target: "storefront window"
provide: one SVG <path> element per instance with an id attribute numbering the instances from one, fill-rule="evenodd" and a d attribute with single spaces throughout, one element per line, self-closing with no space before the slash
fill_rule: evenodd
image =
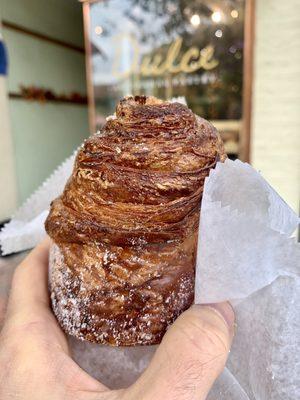
<path id="1" fill-rule="evenodd" d="M 129 94 L 142 94 L 153 95 L 163 99 L 170 99 L 174 97 L 184 97 L 188 105 L 194 112 L 207 119 L 212 121 L 221 132 L 228 152 L 234 157 L 238 156 L 242 113 L 243 62 L 244 32 L 244 0 L 208 0 L 204 1 L 170 0 L 153 1 L 139 0 L 108 0 L 89 4 L 89 19 L 88 32 L 90 41 L 91 75 L 95 113 L 94 125 L 97 130 L 105 121 L 105 116 L 113 113 L 115 105 L 119 98 Z"/>

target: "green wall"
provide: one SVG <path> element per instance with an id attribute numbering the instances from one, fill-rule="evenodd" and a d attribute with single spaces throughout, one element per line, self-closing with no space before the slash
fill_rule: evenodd
<path id="1" fill-rule="evenodd" d="M 78 0 L 0 0 L 2 18 L 9 21 L 32 29 L 44 34 L 50 35 L 56 38 L 79 45 L 83 44 L 83 36 L 81 5 Z"/>
<path id="2" fill-rule="evenodd" d="M 85 71 L 85 64 L 84 55 L 78 52 L 28 36 L 18 32 L 3 28 L 3 34 L 9 53 L 9 69 L 8 82 L 10 91 L 18 91 L 20 83 L 27 86 L 32 85 L 50 88 L 57 93 L 77 91 L 84 94 L 86 92 Z"/>
<path id="3" fill-rule="evenodd" d="M 56 167 L 79 146 L 87 134 L 87 128 L 86 111 L 85 107 L 74 105 L 58 106 L 54 104 L 44 105 L 36 103 L 31 103 L 23 101 L 10 101 L 11 121 L 11 129 L 14 134 L 15 159 L 17 175 L 17 185 L 19 196 L 19 200 L 23 202 Z"/>
<path id="4" fill-rule="evenodd" d="M 9 99 L 9 110 L 11 122 L 11 131 L 16 172 L 17 196 L 19 206 L 42 182 L 88 135 L 87 107 L 83 105 L 52 103 L 48 102 L 43 104 L 36 102 L 14 99 Z M 18 92 L 21 85 L 48 88 L 58 94 L 76 92 L 86 95 L 85 68 L 84 54 L 3 27 L 2 33 L 8 49 L 9 61 L 8 91 Z M 75 0 L 0 0 L 2 19 L 48 35 L 83 47 L 82 20 L 81 5 Z"/>

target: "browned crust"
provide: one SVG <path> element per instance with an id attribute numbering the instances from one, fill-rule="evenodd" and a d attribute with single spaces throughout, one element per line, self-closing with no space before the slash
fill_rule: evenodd
<path id="1" fill-rule="evenodd" d="M 141 96 L 125 98 L 118 104 L 115 117 L 109 119 L 101 132 L 87 140 L 78 153 L 72 174 L 62 195 L 52 203 L 50 213 L 46 223 L 46 230 L 56 244 L 52 264 L 50 279 L 53 307 L 57 317 L 66 331 L 80 338 L 113 345 L 158 344 L 168 325 L 184 310 L 189 307 L 193 300 L 194 271 L 200 202 L 205 178 L 218 160 L 225 160 L 223 145 L 214 127 L 202 118 L 197 117 L 186 107 L 178 103 L 167 103 L 156 99 Z"/>

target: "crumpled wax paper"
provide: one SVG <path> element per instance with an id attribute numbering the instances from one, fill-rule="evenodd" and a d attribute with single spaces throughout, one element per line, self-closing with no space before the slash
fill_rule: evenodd
<path id="1" fill-rule="evenodd" d="M 195 303 L 206 303 L 230 300 L 235 306 L 237 325 L 237 330 L 227 367 L 239 386 L 251 400 L 295 400 L 300 398 L 300 316 L 299 299 L 300 291 L 300 246 L 291 235 L 299 225 L 299 218 L 262 177 L 249 165 L 238 160 L 234 161 L 226 160 L 223 164 L 219 163 L 206 179 L 201 207 L 195 289 Z M 213 388 L 212 399 L 230 398 L 219 395 Z"/>
<path id="2" fill-rule="evenodd" d="M 300 397 L 299 381 L 300 351 L 300 319 L 299 300 L 300 288 L 299 273 L 300 251 L 299 246 L 291 235 L 297 227 L 299 220 L 295 213 L 251 166 L 238 160 L 226 160 L 225 163 L 219 163 L 206 179 L 202 202 L 199 231 L 198 254 L 196 269 L 195 303 L 206 303 L 230 300 L 236 308 L 237 330 L 227 367 L 215 384 L 209 395 L 208 400 L 295 400 Z M 111 348 L 77 340 L 70 336 L 69 340 L 74 359 L 90 374 L 112 388 L 124 387 L 133 382 L 148 365 L 156 347 Z M 62 191 L 67 179 L 71 173 L 74 160 L 74 155 L 61 165 L 54 173 L 17 213 L 15 217 L 4 229 L 0 236 L 1 248 L 7 253 L 22 250 L 36 244 L 43 229 L 42 223 L 47 213 L 50 201 Z"/>

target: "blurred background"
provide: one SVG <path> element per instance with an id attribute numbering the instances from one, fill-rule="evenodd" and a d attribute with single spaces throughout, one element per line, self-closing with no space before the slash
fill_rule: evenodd
<path id="1" fill-rule="evenodd" d="M 180 96 L 185 98 L 188 105 L 194 112 L 213 122 L 222 135 L 229 156 L 247 161 L 257 168 L 294 210 L 299 212 L 300 174 L 300 17 L 298 0 L 176 0 L 109 0 L 95 1 L 59 0 L 0 0 L 0 223 L 8 220 L 14 212 L 38 187 L 65 158 L 71 155 L 84 139 L 97 130 L 105 123 L 105 117 L 113 113 L 117 101 L 126 94 L 152 94 L 164 99 Z"/>

